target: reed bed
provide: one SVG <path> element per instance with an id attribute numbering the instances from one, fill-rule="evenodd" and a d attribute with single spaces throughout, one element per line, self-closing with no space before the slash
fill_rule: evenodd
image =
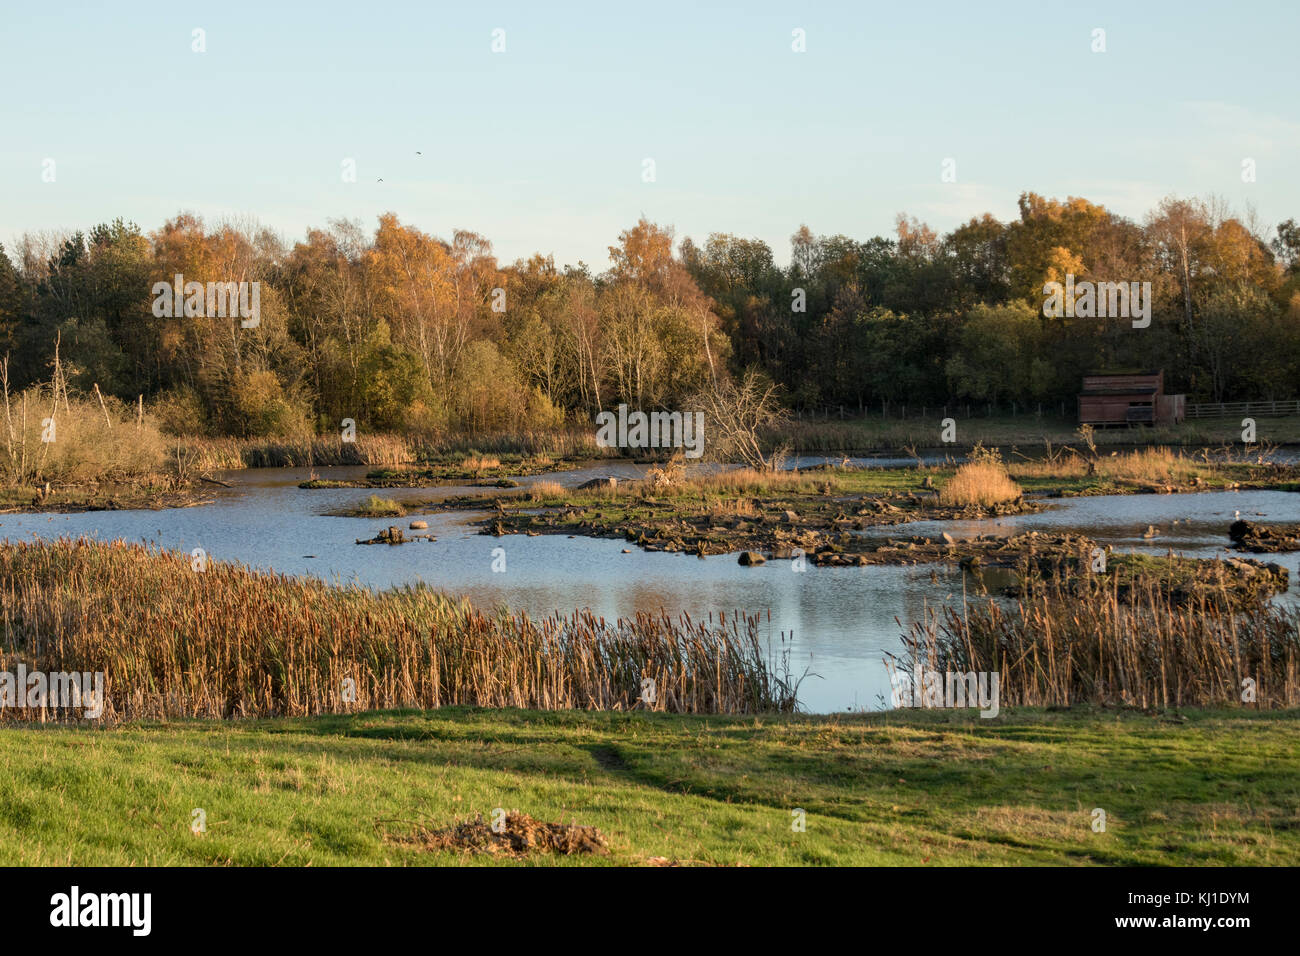
<path id="1" fill-rule="evenodd" d="M 294 467 L 348 465 L 394 466 L 452 456 L 462 456 L 468 468 L 483 469 L 499 466 L 499 454 L 522 455 L 548 462 L 565 458 L 603 458 L 611 452 L 595 444 L 594 431 L 550 430 L 494 434 L 444 434 L 408 433 L 358 434 L 354 442 L 343 442 L 340 438 L 319 436 L 256 438 L 244 438 L 187 436 L 173 440 L 180 446 L 177 455 L 187 466 L 201 471 L 232 470 L 253 467 Z M 498 465 L 480 464 L 497 459 Z"/>
<path id="2" fill-rule="evenodd" d="M 1011 469 L 1014 476 L 1023 478 L 1040 477 L 1048 478 L 1079 477 L 1095 474 L 1121 481 L 1132 481 L 1148 483 L 1162 483 L 1170 481 L 1185 483 L 1196 477 L 1208 475 L 1209 470 L 1189 457 L 1165 447 L 1142 449 L 1100 457 L 1092 462 L 1078 455 L 1055 457 L 1049 460 L 1015 462 Z"/>
<path id="3" fill-rule="evenodd" d="M 379 708 L 463 705 L 551 709 L 660 710 L 678 713 L 745 713 L 793 711 L 797 689 L 764 660 L 757 616 L 740 616 L 718 625 L 645 613 L 610 623 L 585 611 L 537 620 L 503 611 L 489 614 L 422 587 L 383 593 L 251 570 L 241 564 L 209 562 L 204 571 L 194 571 L 190 557 L 134 544 L 64 539 L 0 545 L 4 667 L 55 672 L 104 672 L 107 701 L 102 719 L 227 718 L 305 715 Z M 0 707 L 0 720 L 79 719 L 78 713 Z M 645 679 L 655 681 L 654 702 L 642 700 Z"/>
<path id="4" fill-rule="evenodd" d="M 685 472 L 651 469 L 643 479 L 622 479 L 613 485 L 580 490 L 557 487 L 557 496 L 569 495 L 616 501 L 644 497 L 666 496 L 695 497 L 711 495 L 723 497 L 790 493 L 819 494 L 837 489 L 841 483 L 834 475 L 824 472 L 809 474 L 791 471 L 764 471 L 748 468 Z M 542 497 L 541 489 L 548 484 L 544 482 L 533 485 L 535 501 Z"/>
<path id="5" fill-rule="evenodd" d="M 545 456 L 555 459 L 595 459 L 618 456 L 618 449 L 605 448 L 597 444 L 595 425 L 589 427 L 566 427 L 550 429 L 529 429 L 516 432 L 455 432 L 420 434 L 411 438 L 422 457 L 429 458 L 455 454 L 472 455 L 487 454 L 504 455 Z"/>
<path id="6" fill-rule="evenodd" d="M 416 449 L 401 436 L 382 434 L 378 435 L 358 435 L 353 442 L 345 442 L 336 437 L 228 438 L 187 437 L 177 440 L 177 460 L 186 467 L 199 472 L 264 467 L 297 467 L 349 465 L 395 466 L 412 462 L 417 456 Z"/>
<path id="7" fill-rule="evenodd" d="M 1063 706 L 1089 704 L 1150 708 L 1234 706 L 1289 707 L 1300 705 L 1300 611 L 1261 601 L 1244 607 L 1211 590 L 1176 597 L 1150 580 L 1123 588 L 1115 578 L 1065 589 L 1054 585 L 1033 586 L 1024 598 L 1008 607 L 994 600 L 928 613 L 904 638 L 906 653 L 897 663 L 911 673 L 918 664 L 939 674 L 981 672 L 1000 674 L 1002 706 Z M 1253 681 L 1255 701 L 1242 700 L 1247 681 Z"/>

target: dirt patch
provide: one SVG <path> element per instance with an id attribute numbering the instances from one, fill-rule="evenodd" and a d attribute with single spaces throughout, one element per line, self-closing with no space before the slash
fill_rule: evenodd
<path id="1" fill-rule="evenodd" d="M 485 853 L 521 857 L 534 853 L 547 853 L 563 855 L 588 854 L 605 855 L 609 853 L 605 838 L 596 827 L 544 822 L 518 812 L 507 813 L 495 831 L 480 815 L 439 829 L 417 824 L 409 835 L 401 836 L 388 835 L 387 841 L 408 845 L 416 845 L 431 850 L 456 850 L 468 853 Z"/>

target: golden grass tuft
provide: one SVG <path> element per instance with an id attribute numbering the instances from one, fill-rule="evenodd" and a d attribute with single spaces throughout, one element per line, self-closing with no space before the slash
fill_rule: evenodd
<path id="1" fill-rule="evenodd" d="M 975 461 L 961 465 L 952 478 L 940 490 L 939 499 L 942 504 L 953 506 L 977 505 L 987 507 L 1016 500 L 1024 494 L 1022 488 L 1012 480 L 1003 465 L 994 461 Z"/>

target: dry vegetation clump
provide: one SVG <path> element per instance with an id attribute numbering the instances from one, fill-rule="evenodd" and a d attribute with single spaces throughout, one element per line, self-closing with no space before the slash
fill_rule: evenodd
<path id="1" fill-rule="evenodd" d="M 559 481 L 537 481 L 529 486 L 528 493 L 530 500 L 537 502 L 562 498 L 569 492 Z"/>
<path id="2" fill-rule="evenodd" d="M 501 468 L 501 463 L 498 457 L 479 455 L 476 454 L 465 457 L 461 462 L 461 467 L 468 471 L 479 473 L 486 471 Z"/>
<path id="3" fill-rule="evenodd" d="M 1005 467 L 1000 461 L 990 460 L 969 461 L 959 467 L 953 477 L 946 482 L 938 494 L 941 504 L 960 507 L 974 505 L 988 507 L 1017 500 L 1023 496 L 1023 489 L 1011 479 Z"/>
<path id="4" fill-rule="evenodd" d="M 134 413 L 114 399 L 76 396 L 60 392 L 56 397 L 46 385 L 29 389 L 17 395 L 5 395 L 5 420 L 0 438 L 0 473 L 8 485 L 26 485 L 44 482 L 75 483 L 102 481 L 123 481 L 160 474 L 167 469 L 167 443 L 151 419 Z"/>
<path id="5" fill-rule="evenodd" d="M 684 456 L 679 450 L 661 465 L 655 465 L 648 469 L 644 481 L 656 490 L 666 490 L 681 486 L 686 480 L 686 474 Z"/>
<path id="6" fill-rule="evenodd" d="M 752 499 L 745 497 L 730 499 L 722 499 L 712 504 L 708 512 L 711 517 L 757 517 L 761 512 Z"/>
<path id="7" fill-rule="evenodd" d="M 1152 483 L 1158 483 L 1170 481 L 1185 482 L 1202 474 L 1205 468 L 1183 455 L 1164 447 L 1140 449 L 1124 454 L 1119 454 L 1099 459 L 1096 466 L 1097 473 L 1113 478 Z"/>
<path id="8" fill-rule="evenodd" d="M 834 485 L 835 477 L 812 476 L 796 471 L 769 471 L 750 468 L 737 468 L 692 475 L 683 486 L 700 493 L 744 495 L 760 495 L 780 492 L 813 494 L 821 492 L 828 483 Z"/>
<path id="9" fill-rule="evenodd" d="M 596 827 L 544 822 L 514 810 L 505 816 L 495 830 L 480 815 L 442 828 L 431 828 L 424 825 L 415 826 L 410 836 L 388 837 L 392 842 L 413 843 L 431 850 L 451 850 L 472 853 L 502 854 L 519 857 L 535 852 L 563 855 L 586 854 L 605 855 L 609 852 L 605 838 Z"/>
<path id="10" fill-rule="evenodd" d="M 360 504 L 357 510 L 359 515 L 373 517 L 401 517 L 407 515 L 404 507 L 394 499 L 384 499 L 372 494 Z"/>

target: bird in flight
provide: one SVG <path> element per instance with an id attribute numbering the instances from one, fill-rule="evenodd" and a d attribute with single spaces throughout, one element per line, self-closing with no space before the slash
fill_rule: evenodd
<path id="1" fill-rule="evenodd" d="M 383 180 L 384 179 L 381 178 L 377 179 L 377 182 L 383 182 Z"/>

